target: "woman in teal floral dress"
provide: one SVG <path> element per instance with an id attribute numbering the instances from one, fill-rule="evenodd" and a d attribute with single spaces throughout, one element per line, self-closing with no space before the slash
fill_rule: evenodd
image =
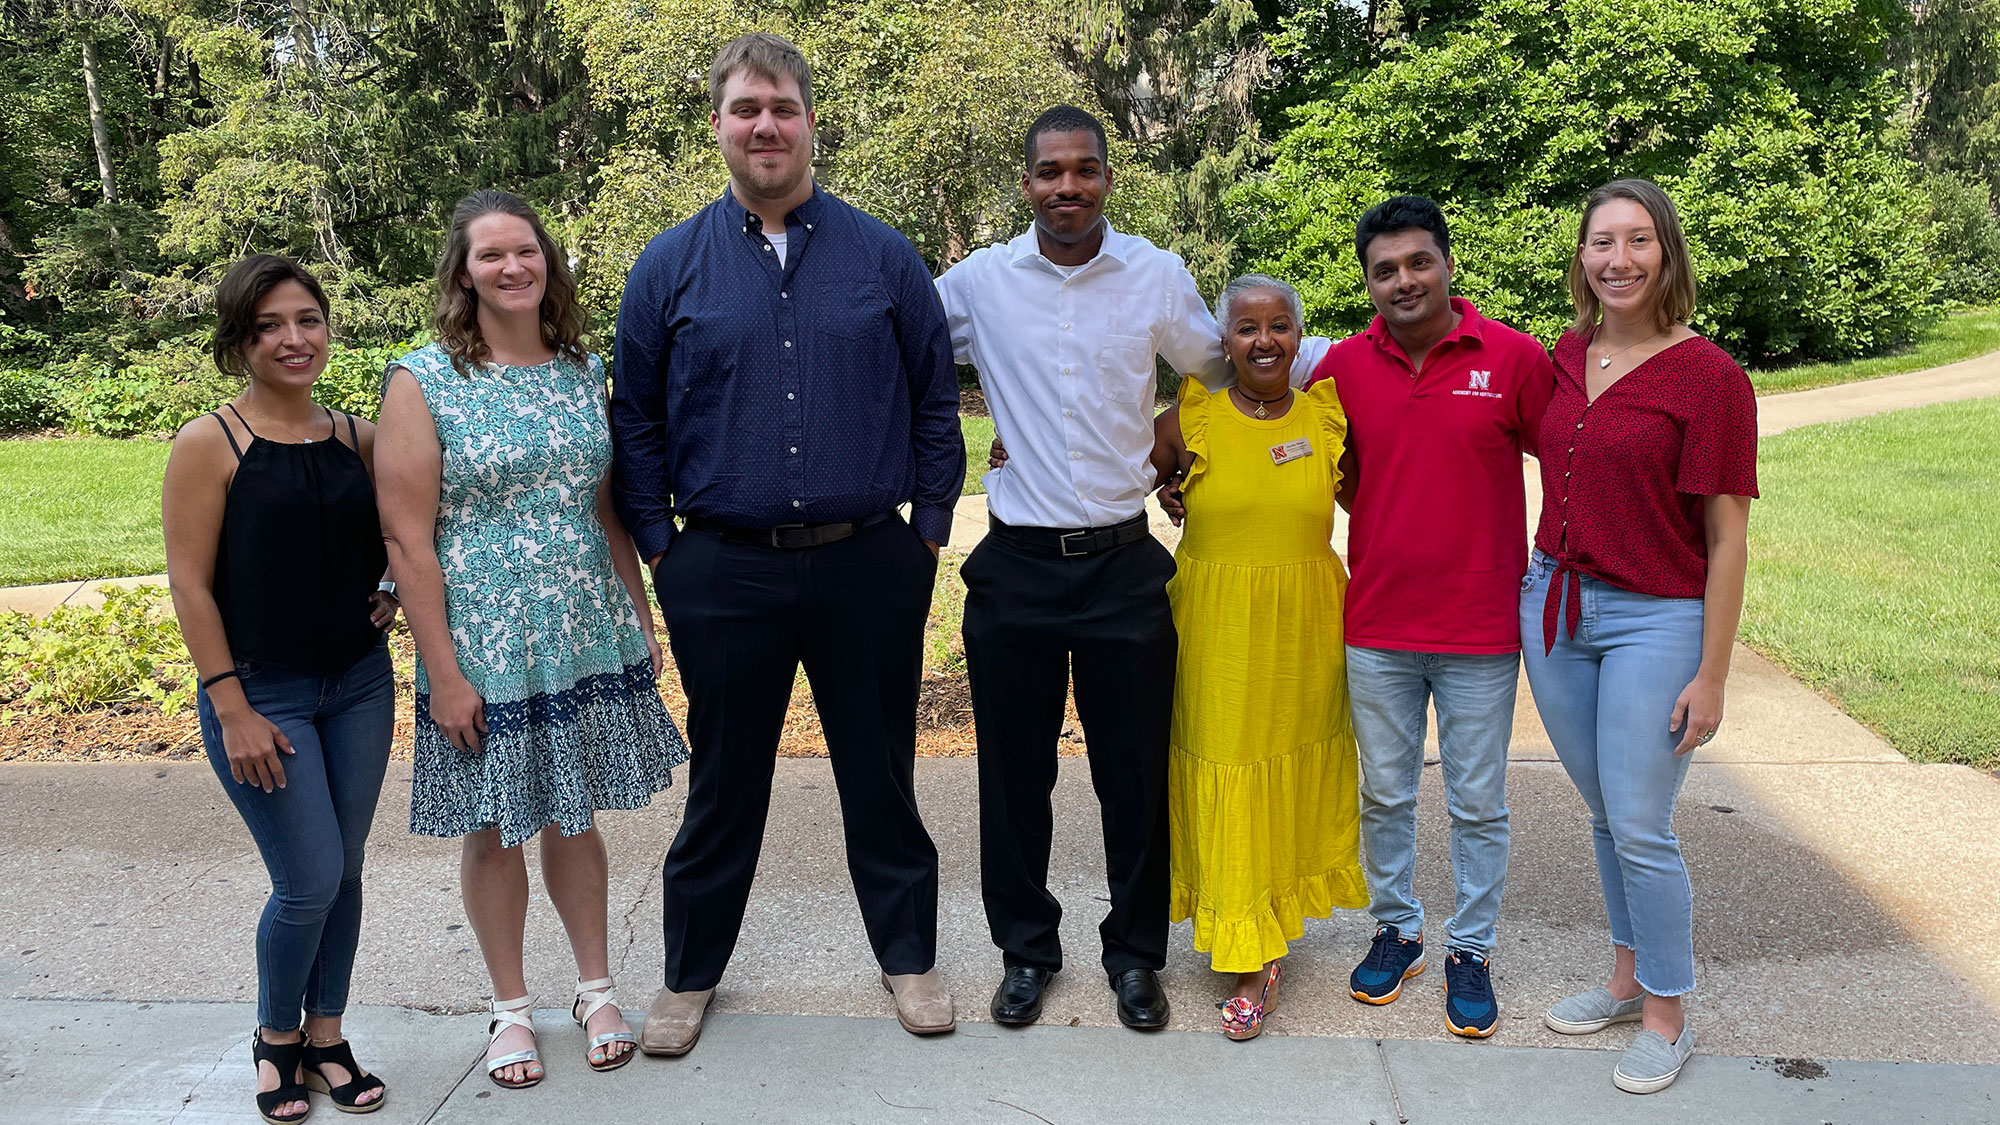
<path id="1" fill-rule="evenodd" d="M 688 752 L 655 687 L 662 657 L 635 550 L 607 499 L 610 458 L 604 366 L 581 348 L 581 313 L 563 254 L 527 203 L 490 190 L 460 200 L 438 271 L 437 342 L 390 365 L 377 445 L 379 501 L 394 575 L 418 649 L 412 832 L 462 838 L 461 893 L 495 990 L 486 1069 L 494 1082 L 513 1089 L 541 1081 L 522 955 L 528 887 L 522 844 L 539 835 L 544 881 L 570 938 L 580 974 L 572 1015 L 586 1030 L 591 1068 L 607 1071 L 630 1061 L 636 1042 L 612 998 L 607 955 L 607 857 L 593 820 L 598 810 L 645 807 Z"/>

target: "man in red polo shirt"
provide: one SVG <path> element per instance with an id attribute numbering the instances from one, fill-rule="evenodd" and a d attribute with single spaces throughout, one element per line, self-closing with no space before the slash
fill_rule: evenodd
<path id="1" fill-rule="evenodd" d="M 1489 970 L 1510 845 L 1505 773 L 1516 693 L 1520 645 L 1518 590 L 1528 560 L 1522 456 L 1534 452 L 1535 433 L 1552 392 L 1555 368 L 1536 339 L 1483 316 L 1467 301 L 1448 296 L 1453 264 L 1445 218 L 1431 199 L 1399 195 L 1371 209 L 1357 224 L 1356 248 L 1377 315 L 1366 331 L 1334 345 L 1311 378 L 1335 380 L 1349 423 L 1341 500 L 1350 510 L 1348 591 L 1344 618 L 1349 688 L 1362 768 L 1362 829 L 1377 932 L 1369 953 L 1351 976 L 1351 996 L 1386 1005 L 1423 969 L 1423 907 L 1413 892 L 1416 799 L 1424 755 L 1427 700 L 1436 703 L 1457 900 L 1446 927 L 1447 1028 L 1462 1036 L 1488 1037 L 1498 1021 Z"/>

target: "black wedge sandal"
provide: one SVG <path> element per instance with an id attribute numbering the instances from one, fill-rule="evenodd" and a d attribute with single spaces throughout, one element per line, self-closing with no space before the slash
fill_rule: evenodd
<path id="1" fill-rule="evenodd" d="M 355 1060 L 349 1043 L 344 1038 L 326 1046 L 307 1042 L 303 1053 L 306 1086 L 313 1091 L 327 1094 L 338 1111 L 350 1114 L 366 1114 L 381 1109 L 386 1100 L 386 1084 L 374 1074 L 365 1074 Z M 322 1069 L 329 1064 L 344 1068 L 352 1078 L 342 1086 L 331 1086 Z M 385 1093 L 371 1102 L 358 1103 L 359 1096 L 381 1088 Z"/>
<path id="2" fill-rule="evenodd" d="M 307 1085 L 290 1079 L 300 1071 L 305 1044 L 304 1039 L 291 1043 L 271 1043 L 263 1039 L 261 1029 L 253 1033 L 253 1063 L 258 1064 L 269 1062 L 279 1075 L 280 1085 L 276 1090 L 256 1093 L 255 1098 L 260 1118 L 271 1125 L 292 1125 L 305 1119 L 310 1112 Z M 296 1114 L 280 1116 L 272 1112 L 279 1106 L 289 1102 L 307 1102 L 309 1108 Z"/>

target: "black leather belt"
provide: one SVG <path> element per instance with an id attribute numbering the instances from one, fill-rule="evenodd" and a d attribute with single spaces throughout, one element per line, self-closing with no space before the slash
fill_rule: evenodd
<path id="1" fill-rule="evenodd" d="M 813 524 L 798 523 L 781 525 L 767 529 L 745 528 L 702 517 L 693 517 L 688 520 L 688 527 L 715 535 L 725 540 L 788 550 L 797 550 L 820 546 L 850 537 L 863 529 L 893 518 L 896 514 L 892 509 L 860 520 Z"/>
<path id="2" fill-rule="evenodd" d="M 1119 523 L 1103 527 L 1072 529 L 1014 526 L 989 515 L 989 533 L 1039 553 L 1046 553 L 1065 558 L 1088 557 L 1150 537 L 1147 516 L 1143 513 Z"/>

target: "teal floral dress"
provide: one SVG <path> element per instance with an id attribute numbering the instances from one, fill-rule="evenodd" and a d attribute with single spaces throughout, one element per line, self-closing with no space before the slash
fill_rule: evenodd
<path id="1" fill-rule="evenodd" d="M 447 620 L 460 669 L 482 698 L 488 732 L 480 753 L 453 748 L 429 715 L 429 676 L 420 656 L 417 666 L 411 831 L 449 838 L 497 826 L 503 847 L 517 846 L 553 822 L 566 837 L 590 829 L 596 810 L 641 808 L 671 783 L 671 768 L 687 760 L 688 750 L 658 694 L 639 618 L 615 570 L 597 510 L 597 488 L 611 465 L 604 368 L 597 356 L 526 367 L 485 365 L 461 376 L 442 349 L 432 344 L 394 362 L 412 372 L 434 419 L 443 458 L 435 547 L 444 575 Z"/>

